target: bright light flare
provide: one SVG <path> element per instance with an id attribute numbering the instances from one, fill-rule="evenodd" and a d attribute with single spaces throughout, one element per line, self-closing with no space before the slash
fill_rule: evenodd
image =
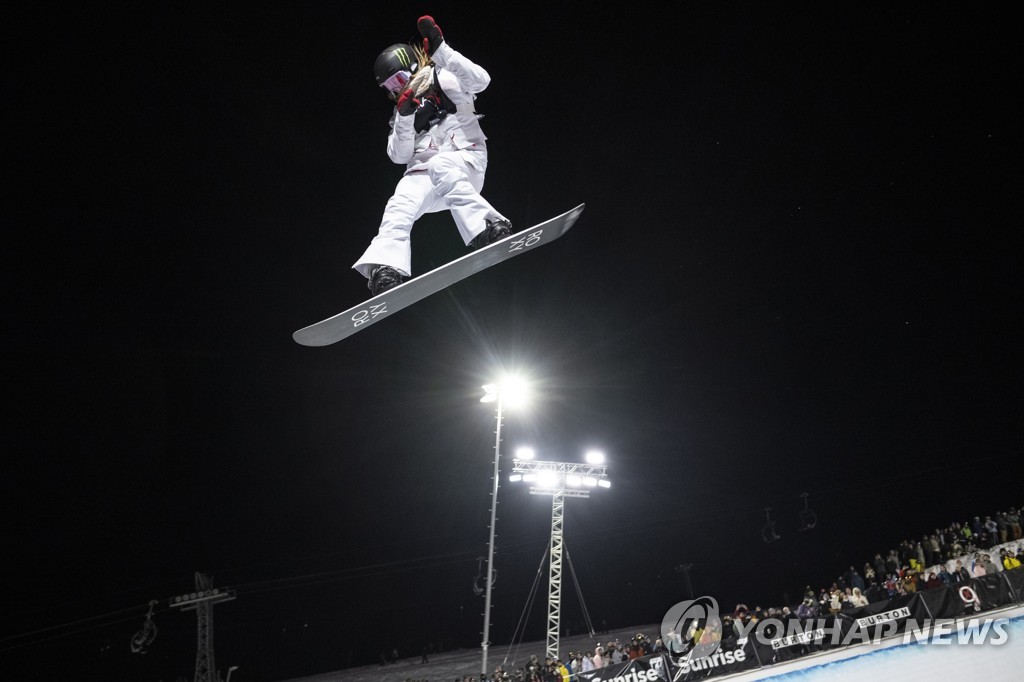
<path id="1" fill-rule="evenodd" d="M 521 407 L 526 405 L 529 400 L 529 390 L 527 384 L 517 377 L 506 377 L 501 383 L 500 388 L 502 400 L 508 405 L 512 407 Z"/>
<path id="2" fill-rule="evenodd" d="M 577 488 L 582 487 L 582 477 L 575 475 L 568 475 L 566 478 L 566 485 L 570 487 Z"/>
<path id="3" fill-rule="evenodd" d="M 585 460 L 587 463 L 596 465 L 603 464 L 605 460 L 605 456 L 604 453 L 598 450 L 591 450 L 585 453 Z"/>
<path id="4" fill-rule="evenodd" d="M 519 447 L 515 452 L 515 459 L 522 460 L 532 460 L 535 456 L 535 452 L 533 448 L 527 447 Z"/>
<path id="5" fill-rule="evenodd" d="M 529 389 L 525 382 L 516 377 L 505 377 L 498 383 L 481 386 L 486 394 L 479 400 L 484 404 L 501 400 L 504 406 L 511 407 L 524 407 L 529 401 Z"/>
<path id="6" fill-rule="evenodd" d="M 558 485 L 558 476 L 552 472 L 543 472 L 538 475 L 537 483 L 538 487 L 548 489 L 556 488 Z"/>
<path id="7" fill-rule="evenodd" d="M 509 477 L 509 481 L 512 482 L 518 482 L 523 480 L 523 475 L 521 474 L 511 474 Z"/>
<path id="8" fill-rule="evenodd" d="M 606 479 L 602 479 L 598 481 L 598 486 L 606 489 L 611 487 L 611 482 Z"/>

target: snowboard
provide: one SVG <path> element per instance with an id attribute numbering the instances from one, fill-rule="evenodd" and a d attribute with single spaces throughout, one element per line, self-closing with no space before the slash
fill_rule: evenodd
<path id="1" fill-rule="evenodd" d="M 572 210 L 509 236 L 407 281 L 343 312 L 294 332 L 293 339 L 301 345 L 315 347 L 333 344 L 451 285 L 487 268 L 553 241 L 567 232 L 578 219 L 586 204 L 581 204 Z"/>

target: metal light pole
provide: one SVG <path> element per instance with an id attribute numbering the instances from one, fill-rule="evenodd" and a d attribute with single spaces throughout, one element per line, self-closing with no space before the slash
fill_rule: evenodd
<path id="1" fill-rule="evenodd" d="M 499 485 L 499 469 L 503 400 L 501 387 L 490 385 L 484 385 L 485 394 L 481 402 L 497 402 L 496 411 L 496 424 L 494 454 L 493 487 L 491 497 L 491 509 L 489 531 L 484 621 L 481 646 L 482 650 L 481 675 L 481 680 L 485 679 L 487 674 L 487 661 L 490 642 L 489 638 L 492 586 L 494 574 L 493 568 L 495 539 L 497 497 Z"/>

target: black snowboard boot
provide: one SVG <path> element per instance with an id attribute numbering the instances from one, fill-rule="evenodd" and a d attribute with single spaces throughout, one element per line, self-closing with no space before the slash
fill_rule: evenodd
<path id="1" fill-rule="evenodd" d="M 512 234 L 512 224 L 506 219 L 501 219 L 494 221 L 487 220 L 485 229 L 470 242 L 469 246 L 475 250 L 500 240 Z"/>
<path id="2" fill-rule="evenodd" d="M 372 295 L 375 296 L 399 285 L 404 282 L 406 278 L 395 269 L 389 266 L 383 265 L 376 265 L 371 270 L 370 276 L 368 279 L 368 287 Z"/>

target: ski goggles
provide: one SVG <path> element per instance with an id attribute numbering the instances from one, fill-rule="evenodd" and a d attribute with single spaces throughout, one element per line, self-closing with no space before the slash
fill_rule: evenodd
<path id="1" fill-rule="evenodd" d="M 381 84 L 381 87 L 385 89 L 392 94 L 396 94 L 402 90 L 411 79 L 411 71 L 400 70 L 392 75 Z"/>

